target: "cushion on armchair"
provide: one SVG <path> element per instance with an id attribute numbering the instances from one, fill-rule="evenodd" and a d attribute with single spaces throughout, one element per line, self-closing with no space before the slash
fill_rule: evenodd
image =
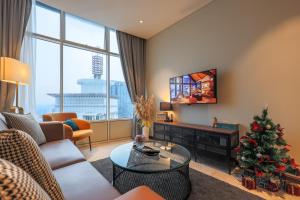
<path id="1" fill-rule="evenodd" d="M 90 122 L 88 122 L 88 121 L 76 118 L 72 118 L 72 119 L 76 124 L 79 128 L 81 130 L 90 129 L 91 127 Z"/>
<path id="2" fill-rule="evenodd" d="M 49 165 L 43 156 L 38 146 L 34 140 L 27 134 L 21 131 L 11 129 L 11 130 L 0 131 L 0 158 L 4 159 L 14 164 L 22 169 L 26 172 L 47 192 L 51 199 L 59 200 L 64 199 L 63 195 L 59 186 L 53 174 Z"/>
<path id="3" fill-rule="evenodd" d="M 6 120 L 8 127 L 11 128 L 23 131 L 30 135 L 38 145 L 45 143 L 46 143 L 46 138 L 39 124 L 33 117 L 31 114 L 22 115 L 20 114 L 8 113 L 4 112 L 2 113 Z"/>
<path id="4" fill-rule="evenodd" d="M 73 131 L 75 131 L 80 130 L 78 126 L 72 119 L 69 119 L 63 122 L 63 123 L 71 127 Z"/>
<path id="5" fill-rule="evenodd" d="M 20 168 L 9 162 L 5 160 L 1 159 L 0 160 L 0 199 L 33 199 L 46 200 L 50 200 L 50 198 L 46 192 L 39 186 L 37 182 L 32 179 L 33 178 Z"/>

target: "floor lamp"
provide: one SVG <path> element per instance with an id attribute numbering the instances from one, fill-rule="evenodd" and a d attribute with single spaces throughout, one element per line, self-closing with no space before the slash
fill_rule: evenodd
<path id="1" fill-rule="evenodd" d="M 30 82 L 30 69 L 28 65 L 21 62 L 15 59 L 7 57 L 1 57 L 0 60 L 0 80 L 2 81 L 11 83 L 16 84 L 16 105 L 11 108 L 10 107 L 10 112 L 19 113 L 19 114 L 23 114 L 24 112 L 23 108 L 19 106 L 19 85 L 28 85 Z"/>

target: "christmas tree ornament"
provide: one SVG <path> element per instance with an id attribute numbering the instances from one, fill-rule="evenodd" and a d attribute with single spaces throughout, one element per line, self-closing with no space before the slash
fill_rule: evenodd
<path id="1" fill-rule="evenodd" d="M 272 127 L 270 124 L 267 124 L 266 127 L 266 129 L 270 130 Z"/>
<path id="2" fill-rule="evenodd" d="M 263 154 L 259 153 L 255 155 L 257 156 L 255 157 L 261 158 L 263 156 L 261 155 Z"/>

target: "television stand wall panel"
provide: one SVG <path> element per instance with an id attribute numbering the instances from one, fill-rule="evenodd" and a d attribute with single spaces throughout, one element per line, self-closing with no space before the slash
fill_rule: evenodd
<path id="1" fill-rule="evenodd" d="M 225 158 L 228 169 L 229 174 L 231 173 L 232 165 L 232 158 L 231 153 L 234 148 L 238 146 L 239 142 L 239 131 L 234 130 L 230 130 L 218 128 L 215 128 L 208 126 L 174 122 L 164 122 L 158 121 L 154 123 L 153 138 L 158 140 L 162 140 L 171 142 L 179 144 L 189 149 L 197 162 L 197 157 L 204 155 L 202 154 L 212 155 L 217 158 Z"/>

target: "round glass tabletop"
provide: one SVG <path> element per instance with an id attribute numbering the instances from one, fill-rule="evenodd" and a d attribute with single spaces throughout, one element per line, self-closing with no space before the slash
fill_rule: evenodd
<path id="1" fill-rule="evenodd" d="M 119 167 L 123 168 L 130 171 L 140 172 L 145 173 L 149 172 L 149 173 L 165 171 L 173 170 L 188 164 L 190 161 L 191 157 L 190 153 L 187 149 L 180 145 L 168 142 L 160 141 L 149 141 L 139 144 L 133 142 L 121 145 L 117 147 L 111 152 L 110 157 L 113 163 Z M 132 146 L 135 144 L 139 146 L 137 147 L 141 147 L 145 146 L 160 151 L 159 154 L 153 155 L 148 155 L 137 150 Z"/>

